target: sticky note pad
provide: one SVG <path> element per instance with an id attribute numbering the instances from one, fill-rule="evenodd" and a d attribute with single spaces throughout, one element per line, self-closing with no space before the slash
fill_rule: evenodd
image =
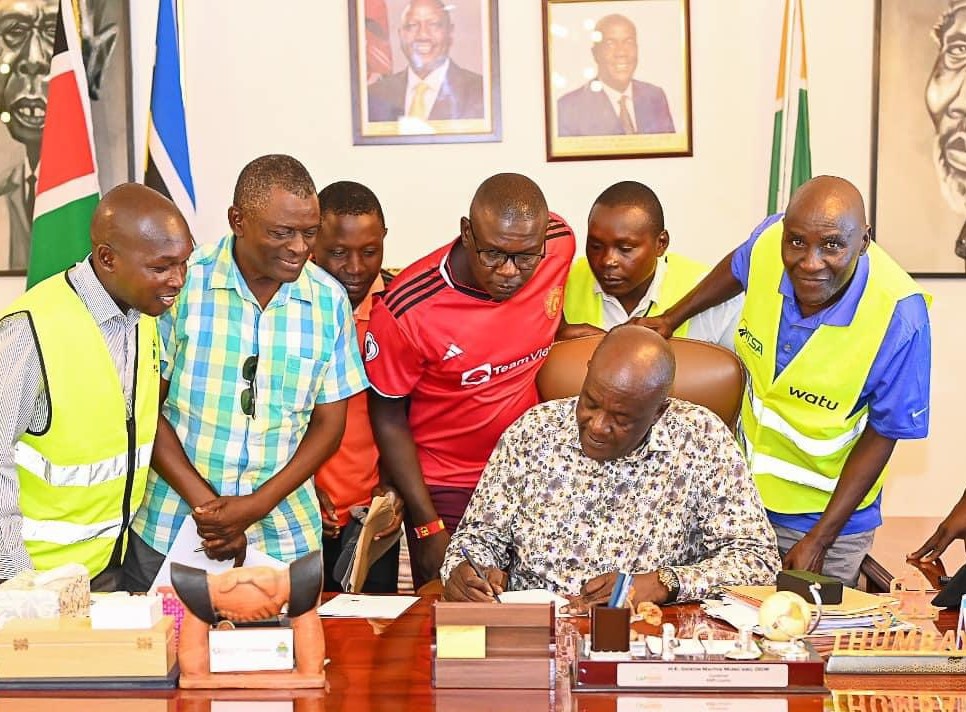
<path id="1" fill-rule="evenodd" d="M 445 625 L 436 627 L 436 654 L 438 659 L 483 659 L 486 655 L 486 627 L 482 625 Z"/>

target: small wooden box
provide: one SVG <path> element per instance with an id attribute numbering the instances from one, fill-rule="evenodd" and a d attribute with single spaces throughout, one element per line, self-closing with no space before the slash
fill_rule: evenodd
<path id="1" fill-rule="evenodd" d="M 555 631 L 554 608 L 552 604 L 505 604 L 436 602 L 434 608 L 432 657 L 433 659 L 433 687 L 445 688 L 551 689 L 555 682 Z M 473 641 L 462 656 L 450 650 L 442 642 L 455 631 Z"/>
<path id="2" fill-rule="evenodd" d="M 0 679 L 55 678 L 164 677 L 171 671 L 176 659 L 173 617 L 164 616 L 153 628 L 146 630 L 92 630 L 89 618 L 13 619 L 0 628 Z"/>

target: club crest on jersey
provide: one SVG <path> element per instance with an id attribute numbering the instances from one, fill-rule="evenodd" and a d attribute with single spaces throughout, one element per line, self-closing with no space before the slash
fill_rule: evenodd
<path id="1" fill-rule="evenodd" d="M 555 319 L 560 312 L 562 303 L 563 289 L 561 286 L 557 286 L 548 291 L 544 304 L 546 316 L 550 319 Z"/>
<path id="2" fill-rule="evenodd" d="M 463 372 L 461 378 L 461 386 L 474 386 L 483 384 L 490 381 L 492 374 L 492 366 L 489 362 Z"/>
<path id="3" fill-rule="evenodd" d="M 380 348 L 371 332 L 367 332 L 364 342 L 365 360 L 367 362 L 373 361 L 378 356 Z"/>

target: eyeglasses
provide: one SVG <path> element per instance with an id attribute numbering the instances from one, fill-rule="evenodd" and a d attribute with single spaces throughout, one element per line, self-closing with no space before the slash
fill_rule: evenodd
<path id="1" fill-rule="evenodd" d="M 505 265 L 508 260 L 512 260 L 518 271 L 530 271 L 536 268 L 546 254 L 546 247 L 544 243 L 543 251 L 539 254 L 527 253 L 509 253 L 493 249 L 481 249 L 474 247 L 480 263 L 485 267 L 492 269 L 497 269 Z M 471 221 L 467 220 L 469 227 L 469 234 L 475 245 L 477 244 Z"/>
<path id="2" fill-rule="evenodd" d="M 255 418 L 255 403 L 256 391 L 255 378 L 258 362 L 258 355 L 254 354 L 246 359 L 242 368 L 242 377 L 248 382 L 249 386 L 242 391 L 240 398 L 241 409 L 245 415 Z"/>

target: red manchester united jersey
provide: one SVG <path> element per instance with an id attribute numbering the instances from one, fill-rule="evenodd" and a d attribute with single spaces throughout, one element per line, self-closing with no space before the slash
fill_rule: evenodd
<path id="1" fill-rule="evenodd" d="M 475 487 L 493 448 L 507 426 L 539 401 L 534 378 L 552 343 L 561 319 L 563 289 L 575 251 L 575 238 L 570 226 L 552 212 L 547 231 L 546 254 L 529 281 L 509 299 L 498 303 L 487 294 L 454 281 L 447 261 L 455 243 L 450 243 L 412 264 L 394 280 L 388 292 L 374 303 L 365 344 L 366 369 L 373 388 L 386 397 L 410 397 L 409 421 L 426 484 L 468 488 Z"/>

